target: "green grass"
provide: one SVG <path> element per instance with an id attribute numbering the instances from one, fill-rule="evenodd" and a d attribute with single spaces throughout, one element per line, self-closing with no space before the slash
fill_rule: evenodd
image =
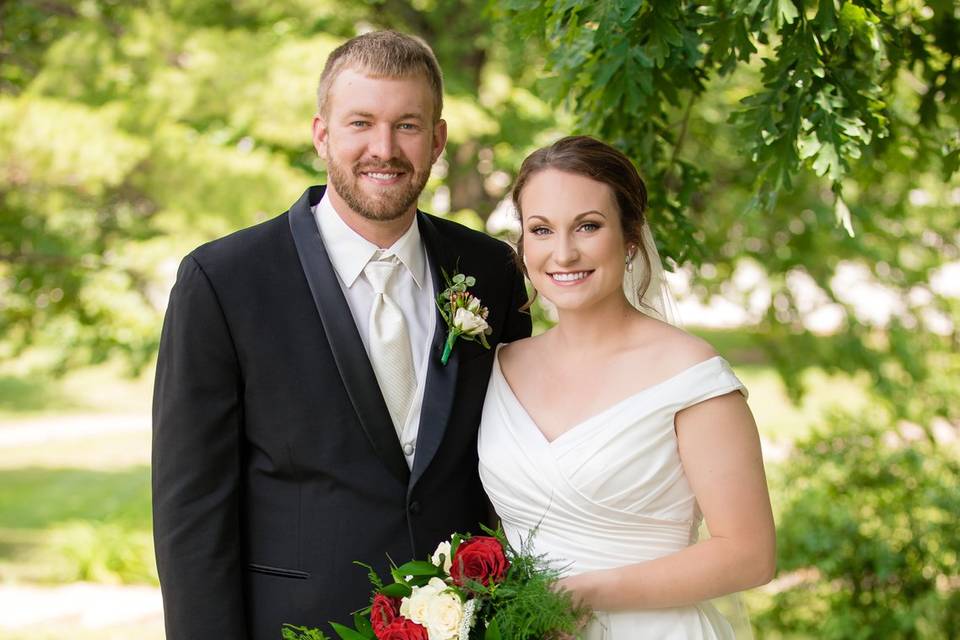
<path id="1" fill-rule="evenodd" d="M 145 465 L 117 471 L 100 471 L 85 469 L 31 467 L 0 470 L 0 527 L 7 529 L 44 529 L 75 520 L 87 520 L 149 530 L 150 504 L 150 482 L 149 467 Z"/>
<path id="2" fill-rule="evenodd" d="M 59 383 L 50 377 L 42 374 L 32 374 L 24 376 L 0 375 L 0 417 L 43 412 L 55 412 L 80 407 L 74 399 L 59 393 Z"/>
<path id="3" fill-rule="evenodd" d="M 80 468 L 30 467 L 0 470 L 0 581 L 59 583 L 80 580 L 99 582 L 156 584 L 151 535 L 149 466 L 140 465 L 124 469 L 103 471 Z"/>

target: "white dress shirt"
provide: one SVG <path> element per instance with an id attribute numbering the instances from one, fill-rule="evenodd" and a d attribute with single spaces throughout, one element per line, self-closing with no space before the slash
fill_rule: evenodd
<path id="1" fill-rule="evenodd" d="M 416 220 L 409 229 L 390 247 L 382 251 L 384 256 L 395 255 L 403 266 L 388 283 L 387 294 L 400 307 L 407 325 L 416 379 L 416 389 L 400 440 L 408 466 L 412 468 L 423 400 L 429 351 L 436 326 L 435 295 L 431 271 Z M 321 200 L 313 209 L 320 233 L 369 358 L 369 319 L 375 292 L 363 272 L 365 266 L 380 249 L 351 229 L 336 212 L 326 192 Z"/>

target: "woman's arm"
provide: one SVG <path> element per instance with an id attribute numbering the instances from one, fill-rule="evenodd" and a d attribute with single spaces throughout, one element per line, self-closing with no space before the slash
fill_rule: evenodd
<path id="1" fill-rule="evenodd" d="M 608 570 L 590 572 L 564 579 L 560 584 L 593 609 L 607 611 L 662 608 L 686 605 L 764 584 L 772 578 L 775 568 L 775 531 L 755 421 L 742 395 L 734 392 L 688 407 L 676 415 L 675 424 L 683 467 L 710 530 L 711 537 L 676 553 L 651 561 Z"/>

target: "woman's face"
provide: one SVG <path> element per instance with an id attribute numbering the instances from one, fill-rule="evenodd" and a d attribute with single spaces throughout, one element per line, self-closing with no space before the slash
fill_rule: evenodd
<path id="1" fill-rule="evenodd" d="M 554 169 L 545 169 L 530 177 L 520 195 L 522 218 L 524 261 L 533 286 L 560 310 L 578 310 L 588 308 L 615 295 L 621 296 L 626 254 L 625 241 L 618 209 L 612 189 L 608 185 L 583 176 Z"/>

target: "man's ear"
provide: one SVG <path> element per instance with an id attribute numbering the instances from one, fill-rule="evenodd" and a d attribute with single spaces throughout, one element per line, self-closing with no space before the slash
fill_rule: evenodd
<path id="1" fill-rule="evenodd" d="M 433 138 L 432 162 L 436 162 L 444 148 L 447 140 L 447 124 L 445 120 L 441 119 L 434 125 Z"/>
<path id="2" fill-rule="evenodd" d="M 328 130 L 326 122 L 323 116 L 319 113 L 314 116 L 312 123 L 312 136 L 314 147 L 320 158 L 327 160 L 326 154 Z"/>

